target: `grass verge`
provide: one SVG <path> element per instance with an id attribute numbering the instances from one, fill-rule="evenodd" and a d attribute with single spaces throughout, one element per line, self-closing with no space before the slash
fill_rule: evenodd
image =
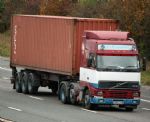
<path id="1" fill-rule="evenodd" d="M 146 71 L 143 71 L 141 75 L 141 81 L 143 85 L 149 85 L 150 87 L 150 70 Z"/>
<path id="2" fill-rule="evenodd" d="M 10 31 L 8 31 L 4 33 L 0 33 L 0 56 L 9 57 L 10 55 Z"/>

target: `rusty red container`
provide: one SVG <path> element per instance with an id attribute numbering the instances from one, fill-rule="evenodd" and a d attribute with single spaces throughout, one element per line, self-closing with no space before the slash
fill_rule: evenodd
<path id="1" fill-rule="evenodd" d="M 11 27 L 12 31 L 11 48 L 11 65 L 14 66 L 20 66 L 24 68 L 32 69 L 41 71 L 45 71 L 55 73 L 69 75 L 74 75 L 78 73 L 79 73 L 80 61 L 81 46 L 83 38 L 82 37 L 84 33 L 85 30 L 117 30 L 119 24 L 117 20 L 107 19 L 98 19 L 84 18 L 68 17 L 48 16 L 26 15 L 14 15 L 12 18 L 12 23 Z"/>

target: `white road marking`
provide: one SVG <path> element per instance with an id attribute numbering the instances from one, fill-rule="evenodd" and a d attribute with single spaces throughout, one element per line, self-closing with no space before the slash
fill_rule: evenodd
<path id="1" fill-rule="evenodd" d="M 150 103 L 150 100 L 141 99 L 141 101 Z"/>
<path id="2" fill-rule="evenodd" d="M 2 79 L 6 80 L 10 80 L 10 78 L 6 77 L 2 77 Z"/>
<path id="3" fill-rule="evenodd" d="M 150 111 L 150 109 L 148 108 L 140 108 L 144 110 Z"/>
<path id="4" fill-rule="evenodd" d="M 43 99 L 38 97 L 32 96 L 28 96 L 31 98 L 39 100 L 45 100 Z"/>
<path id="5" fill-rule="evenodd" d="M 8 68 L 0 67 L 0 69 L 8 71 L 12 71 L 12 70 Z"/>
<path id="6" fill-rule="evenodd" d="M 82 108 L 80 108 L 84 111 L 90 112 L 94 113 L 98 113 L 95 111 L 89 110 Z"/>
<path id="7" fill-rule="evenodd" d="M 7 107 L 10 109 L 21 112 L 23 110 L 19 109 L 12 107 Z"/>
<path id="8" fill-rule="evenodd" d="M 150 99 L 150 96 L 148 96 L 142 95 L 142 97 Z"/>

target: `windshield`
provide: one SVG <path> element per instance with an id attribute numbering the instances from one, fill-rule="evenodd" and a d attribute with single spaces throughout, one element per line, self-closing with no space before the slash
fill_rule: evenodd
<path id="1" fill-rule="evenodd" d="M 98 70 L 113 71 L 139 71 L 139 61 L 137 56 L 102 56 L 98 55 L 97 58 L 97 68 Z"/>

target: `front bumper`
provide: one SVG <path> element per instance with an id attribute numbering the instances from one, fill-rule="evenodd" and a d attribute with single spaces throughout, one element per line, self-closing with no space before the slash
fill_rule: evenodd
<path id="1" fill-rule="evenodd" d="M 91 97 L 90 99 L 90 103 L 95 104 L 110 105 L 139 105 L 140 103 L 140 99 L 118 99 L 114 98 L 116 99 L 108 98 L 104 98 L 93 96 L 95 97 Z"/>

